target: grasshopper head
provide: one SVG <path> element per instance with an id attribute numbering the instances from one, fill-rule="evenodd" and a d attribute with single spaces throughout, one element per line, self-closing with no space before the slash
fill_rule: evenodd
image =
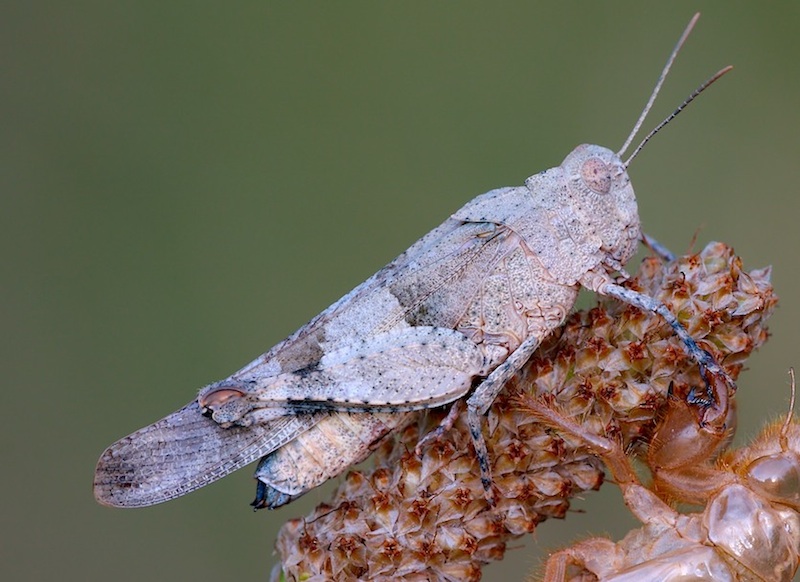
<path id="1" fill-rule="evenodd" d="M 636 200 L 625 165 L 617 154 L 606 148 L 595 145 L 583 144 L 574 149 L 565 159 L 562 165 L 568 186 L 568 204 L 578 220 L 583 224 L 586 238 L 598 244 L 602 254 L 623 265 L 635 254 L 640 233 L 640 227 Z"/>

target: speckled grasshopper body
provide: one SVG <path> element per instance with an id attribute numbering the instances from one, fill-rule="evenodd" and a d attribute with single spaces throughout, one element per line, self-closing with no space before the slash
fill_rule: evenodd
<path id="1" fill-rule="evenodd" d="M 670 324 L 704 372 L 728 377 L 706 352 L 700 349 L 663 304 L 616 283 L 642 236 L 633 188 L 622 156 L 639 128 L 675 56 L 696 21 L 694 17 L 672 54 L 649 102 L 620 153 L 595 145 L 579 145 L 559 166 L 529 177 L 522 186 L 495 189 L 475 198 L 373 276 L 278 345 L 226 379 L 205 388 L 186 407 L 114 443 L 101 455 L 95 478 L 95 496 L 102 504 L 125 507 L 147 506 L 181 496 L 261 458 L 256 474 L 259 484 L 255 506 L 277 508 L 365 458 L 382 437 L 410 420 L 412 411 L 445 405 L 467 396 L 467 415 L 488 498 L 493 495 L 481 419 L 506 381 L 528 360 L 542 340 L 563 323 L 582 287 L 660 313 Z M 728 69 L 724 69 L 700 88 L 688 101 Z"/>

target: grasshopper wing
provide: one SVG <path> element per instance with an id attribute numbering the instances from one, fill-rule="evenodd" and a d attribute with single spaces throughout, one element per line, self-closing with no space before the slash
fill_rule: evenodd
<path id="1" fill-rule="evenodd" d="M 248 428 L 236 427 L 224 429 L 203 414 L 195 401 L 157 422 L 121 439 L 106 449 L 98 461 L 94 483 L 95 498 L 103 505 L 119 507 L 140 507 L 152 505 L 181 496 L 216 480 L 252 462 L 278 448 L 318 422 L 318 414 L 281 417 L 267 424 Z"/>
<path id="2" fill-rule="evenodd" d="M 458 334 L 454 330 L 474 296 L 481 293 L 481 282 L 509 247 L 505 229 L 491 223 L 469 223 L 452 217 L 411 246 L 404 253 L 280 343 L 225 380 L 216 384 L 269 386 L 276 378 L 316 369 L 324 358 L 360 341 L 372 342 L 378 336 L 411 327 L 448 328 L 451 344 Z M 342 406 L 289 407 L 292 413 L 268 417 L 250 426 L 224 426 L 203 414 L 197 399 L 175 413 L 116 442 L 101 455 L 95 477 L 95 496 L 101 504 L 123 507 L 147 506 L 175 498 L 212 482 L 280 448 L 320 424 L 336 424 L 332 418 Z M 368 394 L 366 385 L 353 380 L 351 384 L 365 411 L 385 402 L 390 409 L 396 398 L 387 394 Z M 469 387 L 459 373 L 448 390 L 446 369 L 441 376 L 440 393 L 433 400 L 441 403 L 455 399 Z M 436 405 L 420 394 L 409 394 L 406 398 L 424 406 Z M 345 355 L 339 370 L 356 372 L 358 366 L 348 363 Z M 321 400 L 332 395 L 323 391 L 315 396 Z M 463 337 L 455 343 L 465 345 Z M 293 398 L 303 394 L 286 394 Z"/>

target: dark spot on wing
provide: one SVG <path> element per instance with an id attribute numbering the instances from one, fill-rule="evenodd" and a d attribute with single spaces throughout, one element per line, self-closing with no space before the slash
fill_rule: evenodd
<path id="1" fill-rule="evenodd" d="M 296 375 L 302 379 L 310 375 L 319 371 L 319 362 L 315 362 L 307 366 L 291 372 Z"/>

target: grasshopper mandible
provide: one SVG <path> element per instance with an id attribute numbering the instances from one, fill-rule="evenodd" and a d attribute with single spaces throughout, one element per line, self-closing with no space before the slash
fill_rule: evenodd
<path id="1" fill-rule="evenodd" d="M 624 163 L 621 158 L 639 130 L 677 54 L 699 16 L 695 14 L 673 50 L 649 101 L 619 153 L 597 145 L 578 145 L 559 166 L 529 177 L 522 186 L 495 189 L 475 198 L 374 275 L 275 347 L 226 379 L 206 387 L 186 407 L 112 444 L 99 459 L 93 487 L 99 503 L 123 507 L 148 506 L 186 494 L 260 458 L 256 507 L 278 507 L 365 458 L 382 437 L 410 419 L 412 411 L 445 405 L 467 396 L 467 415 L 488 499 L 493 496 L 481 419 L 506 381 L 528 360 L 541 342 L 564 321 L 582 287 L 660 314 L 671 325 L 703 372 L 732 381 L 707 352 L 701 350 L 664 304 L 617 284 L 617 278 L 627 278 L 624 268 L 642 238 L 635 197 L 626 168 L 647 140 L 704 89 L 731 68 L 723 69 L 700 87 L 672 115 L 648 135 Z"/>

